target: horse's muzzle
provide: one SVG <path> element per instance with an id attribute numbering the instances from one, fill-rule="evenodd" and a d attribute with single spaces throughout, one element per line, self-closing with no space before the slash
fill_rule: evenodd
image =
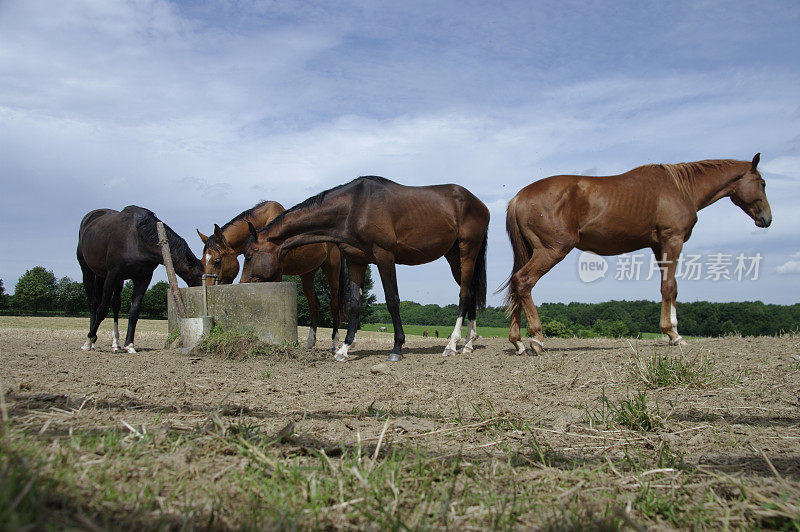
<path id="1" fill-rule="evenodd" d="M 763 215 L 759 215 L 755 221 L 755 223 L 758 227 L 765 228 L 770 226 L 772 222 L 772 216 L 770 215 L 765 215 L 761 214 Z"/>

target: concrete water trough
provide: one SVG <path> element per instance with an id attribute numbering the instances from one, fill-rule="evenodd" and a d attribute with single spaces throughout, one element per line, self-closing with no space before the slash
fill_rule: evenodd
<path id="1" fill-rule="evenodd" d="M 208 316 L 213 317 L 213 324 L 227 330 L 251 331 L 260 339 L 271 344 L 297 343 L 297 308 L 296 285 L 291 282 L 278 282 L 276 283 L 254 283 L 208 286 L 207 293 Z M 208 324 L 203 325 L 204 320 L 191 320 L 191 318 L 203 318 L 203 287 L 180 288 L 180 293 L 187 319 L 207 328 Z M 168 329 L 170 333 L 180 329 L 173 299 L 168 296 Z M 187 331 L 187 322 L 182 328 Z"/>

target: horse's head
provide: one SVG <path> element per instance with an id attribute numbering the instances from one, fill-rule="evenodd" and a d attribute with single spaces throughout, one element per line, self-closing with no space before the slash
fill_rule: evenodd
<path id="1" fill-rule="evenodd" d="M 268 239 L 265 234 L 260 234 L 252 224 L 248 222 L 251 237 L 246 244 L 244 265 L 242 273 L 241 283 L 254 282 L 269 282 L 280 281 L 282 277 L 282 266 L 280 260 L 280 249 L 278 245 Z"/>
<path id="2" fill-rule="evenodd" d="M 767 227 L 771 224 L 772 220 L 771 208 L 767 199 L 765 189 L 766 185 L 757 168 L 760 158 L 760 152 L 754 156 L 750 169 L 743 176 L 736 180 L 730 193 L 731 200 L 753 219 L 758 227 Z"/>
<path id="3" fill-rule="evenodd" d="M 225 238 L 219 226 L 215 224 L 214 229 L 214 233 L 210 238 L 197 231 L 204 244 L 204 248 L 202 260 L 204 273 L 204 285 L 225 284 L 231 284 L 236 277 L 239 271 L 239 263 L 236 252 L 229 244 Z"/>

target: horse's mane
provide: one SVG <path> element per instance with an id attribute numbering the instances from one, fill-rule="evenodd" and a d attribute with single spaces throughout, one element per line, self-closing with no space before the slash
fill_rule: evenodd
<path id="1" fill-rule="evenodd" d="M 223 231 L 235 223 L 243 219 L 251 217 L 255 212 L 256 210 L 269 202 L 268 200 L 262 200 L 251 208 L 245 210 L 230 220 L 224 225 L 221 228 Z M 213 233 L 208 238 L 204 244 L 203 255 L 205 255 L 205 252 L 210 249 L 217 252 L 221 251 Z"/>
<path id="2" fill-rule="evenodd" d="M 695 179 L 700 175 L 710 170 L 725 168 L 738 163 L 739 161 L 728 159 L 721 159 L 719 160 L 705 160 L 693 162 L 670 164 L 662 164 L 646 165 L 641 168 L 652 167 L 659 168 L 665 171 L 668 177 L 672 180 L 675 185 L 685 196 L 690 197 L 694 186 Z"/>
<path id="3" fill-rule="evenodd" d="M 347 183 L 331 188 L 311 197 L 296 205 L 284 211 L 275 218 L 264 228 L 259 231 L 268 231 L 273 225 L 277 227 L 282 224 L 286 214 L 316 206 L 321 205 L 330 194 L 345 188 L 354 186 L 365 181 L 372 181 L 383 185 L 390 184 L 394 184 L 394 182 L 386 178 L 378 176 L 361 176 Z"/>
<path id="4" fill-rule="evenodd" d="M 136 206 L 130 206 L 123 209 L 134 211 L 136 218 L 136 231 L 142 240 L 154 246 L 159 247 L 159 240 L 157 230 L 157 222 L 160 221 L 154 213 L 148 209 Z M 194 257 L 193 253 L 189 247 L 187 242 L 162 221 L 170 248 L 173 257 Z"/>

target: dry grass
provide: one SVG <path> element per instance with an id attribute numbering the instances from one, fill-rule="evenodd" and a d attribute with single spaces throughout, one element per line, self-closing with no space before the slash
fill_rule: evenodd
<path id="1" fill-rule="evenodd" d="M 655 388 L 640 379 L 631 384 L 631 367 L 625 343 L 564 341 L 542 357 L 525 359 L 484 351 L 445 366 L 438 354 L 412 357 L 382 375 L 369 372 L 375 358 L 334 366 L 327 351 L 301 353 L 303 358 L 234 361 L 222 358 L 181 357 L 146 346 L 138 358 L 74 351 L 59 359 L 59 349 L 45 349 L 52 337 L 79 345 L 80 333 L 59 331 L 20 339 L 6 385 L 0 384 L 0 520 L 6 528 L 145 529 L 487 529 L 604 530 L 716 528 L 800 530 L 800 421 L 791 406 L 800 369 L 793 365 L 799 337 L 781 338 L 777 363 L 757 345 L 731 339 L 708 345 L 719 377 L 697 389 L 682 382 Z M 573 417 L 552 418 L 548 403 L 578 411 Z M 498 394 L 489 396 L 479 378 L 497 365 L 489 380 Z M 421 404 L 396 399 L 430 387 Z M 499 379 L 519 370 L 520 388 Z M 0 328 L 4 342 L 20 328 Z M 310 377 L 292 377 L 320 366 Z M 580 373 L 593 362 L 600 371 Z M 466 361 L 484 363 L 478 373 Z M 105 364 L 102 370 L 87 376 L 88 369 Z M 163 345 L 165 330 L 151 344 Z M 112 374 L 113 366 L 125 364 L 122 372 Z M 356 398 L 346 403 L 350 386 Z M 0 359 L 9 360 L 4 343 Z M 782 404 L 766 402 L 779 396 Z"/>

